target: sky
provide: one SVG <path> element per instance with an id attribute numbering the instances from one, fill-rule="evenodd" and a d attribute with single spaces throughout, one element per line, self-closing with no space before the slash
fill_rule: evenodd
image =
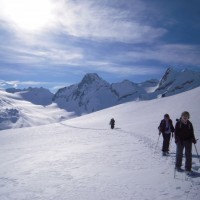
<path id="1" fill-rule="evenodd" d="M 5 87 L 27 88 L 28 87 L 43 87 L 48 88 L 53 91 L 65 86 L 80 82 L 83 77 L 86 73 L 96 73 L 110 83 L 120 82 L 126 79 L 138 83 L 151 79 L 160 79 L 168 67 L 171 66 L 177 70 L 181 70 L 187 68 L 193 70 L 200 71 L 200 0 L 128 0 L 0 0 L 0 88 Z"/>

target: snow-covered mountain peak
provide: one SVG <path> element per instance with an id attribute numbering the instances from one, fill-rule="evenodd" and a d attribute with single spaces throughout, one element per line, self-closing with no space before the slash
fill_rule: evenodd
<path id="1" fill-rule="evenodd" d="M 83 78 L 81 82 L 84 82 L 90 84 L 95 81 L 103 80 L 97 75 L 99 74 L 93 73 L 89 73 L 87 74 L 83 77 Z"/>
<path id="2" fill-rule="evenodd" d="M 53 97 L 53 101 L 57 103 L 60 107 L 65 109 L 69 111 L 75 111 L 75 113 L 79 115 L 83 113 L 88 113 L 96 111 L 102 109 L 106 107 L 109 107 L 114 105 L 116 100 L 115 95 L 111 90 L 110 92 L 110 84 L 98 76 L 97 74 L 93 73 L 89 73 L 84 76 L 80 83 L 69 86 L 59 90 Z"/>
<path id="3" fill-rule="evenodd" d="M 97 75 L 96 73 L 89 73 L 85 75 L 82 80 L 78 85 L 79 89 L 84 89 L 85 87 L 89 87 L 93 86 L 97 87 L 101 86 L 99 87 L 104 86 L 109 86 L 109 83 L 108 83 Z"/>
<path id="4" fill-rule="evenodd" d="M 175 79 L 178 72 L 176 71 L 171 67 L 169 67 L 166 71 L 164 75 L 160 81 L 159 83 L 159 87 L 161 87 L 169 84 L 173 82 Z"/>
<path id="5" fill-rule="evenodd" d="M 120 83 L 115 83 L 111 85 L 112 90 L 115 91 L 115 92 L 119 99 L 118 101 L 126 101 L 129 99 L 127 98 L 134 100 L 132 99 L 137 99 L 141 97 L 144 93 L 146 93 L 143 88 L 142 89 L 139 85 L 128 80 L 125 80 Z"/>
<path id="6" fill-rule="evenodd" d="M 163 96 L 168 96 L 180 93 L 194 88 L 200 86 L 200 74 L 199 72 L 195 72 L 191 70 L 186 69 L 181 71 L 177 71 L 172 68 L 168 68 L 161 80 L 160 79 L 159 85 L 155 92 L 160 95 L 160 94 Z"/>

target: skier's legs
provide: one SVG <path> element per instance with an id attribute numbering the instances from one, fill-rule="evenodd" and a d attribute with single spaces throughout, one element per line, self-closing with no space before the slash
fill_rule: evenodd
<path id="1" fill-rule="evenodd" d="M 192 164 L 192 143 L 189 139 L 189 141 L 184 141 L 185 151 L 185 155 L 186 159 L 185 164 L 185 169 L 187 170 L 191 170 Z"/>
<path id="2" fill-rule="evenodd" d="M 176 145 L 177 145 L 176 150 L 176 167 L 178 167 L 178 168 L 182 166 L 182 164 L 183 152 L 184 146 L 179 140 Z"/>
<path id="3" fill-rule="evenodd" d="M 164 152 L 168 152 L 169 150 L 170 134 L 163 134 L 163 144 L 162 151 Z"/>
<path id="4" fill-rule="evenodd" d="M 165 152 L 165 135 L 166 134 L 162 133 L 163 139 L 162 151 Z"/>

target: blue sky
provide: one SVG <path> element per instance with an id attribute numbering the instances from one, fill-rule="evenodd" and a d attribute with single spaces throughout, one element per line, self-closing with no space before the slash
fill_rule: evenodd
<path id="1" fill-rule="evenodd" d="M 200 0 L 102 0 L 0 0 L 0 87 L 10 87 L 25 88 L 29 86 L 36 87 L 42 86 L 56 92 L 58 88 L 79 82 L 86 73 L 97 73 L 110 83 L 119 82 L 125 79 L 128 79 L 134 82 L 141 82 L 153 78 L 160 79 L 167 68 L 172 65 L 177 71 L 185 68 L 200 71 Z"/>

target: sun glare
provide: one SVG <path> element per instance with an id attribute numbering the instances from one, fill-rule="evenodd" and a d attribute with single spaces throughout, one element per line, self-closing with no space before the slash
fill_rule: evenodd
<path id="1" fill-rule="evenodd" d="M 53 17 L 53 3 L 49 0 L 0 0 L 1 11 L 1 15 L 9 21 L 13 23 L 17 27 L 26 31 L 39 31 L 48 26 Z"/>

